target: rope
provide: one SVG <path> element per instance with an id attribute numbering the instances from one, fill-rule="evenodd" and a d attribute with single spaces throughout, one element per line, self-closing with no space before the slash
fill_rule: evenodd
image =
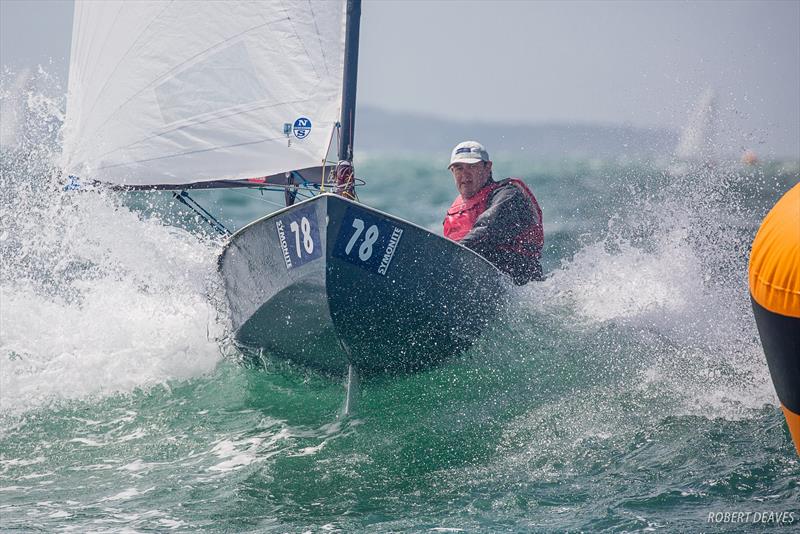
<path id="1" fill-rule="evenodd" d="M 287 207 L 282 204 L 257 196 L 231 189 L 230 192 L 246 197 L 254 199 L 277 207 L 282 208 Z M 259 191 L 284 191 L 284 188 L 258 188 Z"/>
<path id="2" fill-rule="evenodd" d="M 194 200 L 189 195 L 186 191 L 182 191 L 179 193 L 177 192 L 173 193 L 173 197 L 181 203 L 195 212 L 211 226 L 215 230 L 219 233 L 226 236 L 232 235 L 230 231 L 207 211 Z"/>

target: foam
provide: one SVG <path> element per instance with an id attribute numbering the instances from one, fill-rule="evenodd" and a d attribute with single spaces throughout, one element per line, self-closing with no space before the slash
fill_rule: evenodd
<path id="1" fill-rule="evenodd" d="M 201 375 L 214 369 L 221 356 L 217 339 L 224 334 L 224 325 L 208 295 L 219 282 L 215 269 L 219 244 L 204 237 L 162 224 L 157 218 L 145 218 L 121 204 L 122 197 L 104 192 L 63 192 L 62 180 L 52 165 L 60 155 L 57 134 L 63 97 L 52 99 L 31 92 L 18 96 L 14 107 L 17 146 L 3 147 L 3 185 L 0 189 L 0 262 L 0 414 L 18 414 L 54 401 L 131 392 L 140 388 Z"/>
<path id="2" fill-rule="evenodd" d="M 709 169 L 690 177 L 668 179 L 659 189 L 643 196 L 633 187 L 620 205 L 622 211 L 613 215 L 606 229 L 553 272 L 544 283 L 526 287 L 520 293 L 522 302 L 539 313 L 561 316 L 565 326 L 579 338 L 611 325 L 618 329 L 622 344 L 637 353 L 628 364 L 636 370 L 639 381 L 629 387 L 660 390 L 663 400 L 658 408 L 665 415 L 697 415 L 735 419 L 753 417 L 762 406 L 776 403 L 749 303 L 746 256 L 741 252 L 748 249 L 757 224 L 746 217 L 757 211 L 757 206 L 740 206 L 733 192 L 750 178 L 724 169 Z M 598 354 L 597 358 L 618 359 L 621 354 Z"/>

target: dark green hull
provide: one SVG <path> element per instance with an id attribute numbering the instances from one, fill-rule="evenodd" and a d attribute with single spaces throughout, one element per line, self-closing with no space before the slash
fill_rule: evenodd
<path id="1" fill-rule="evenodd" d="M 328 373 L 343 374 L 351 362 L 363 373 L 410 371 L 423 368 L 464 351 L 475 341 L 488 322 L 496 316 L 505 285 L 499 270 L 472 251 L 415 225 L 335 195 L 321 195 L 258 220 L 232 235 L 219 260 L 237 343 L 258 353 L 258 349 Z"/>

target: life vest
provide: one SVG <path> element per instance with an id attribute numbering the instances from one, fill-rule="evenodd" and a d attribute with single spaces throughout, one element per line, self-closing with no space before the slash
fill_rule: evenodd
<path id="1" fill-rule="evenodd" d="M 444 224 L 444 236 L 452 240 L 459 241 L 469 233 L 478 217 L 487 209 L 489 198 L 493 191 L 509 183 L 519 188 L 530 201 L 536 217 L 529 226 L 522 228 L 509 244 L 497 246 L 499 250 L 515 252 L 523 255 L 539 257 L 544 241 L 541 210 L 534 195 L 523 181 L 515 178 L 510 178 L 497 182 L 491 182 L 471 198 L 464 200 L 460 194 L 448 209 Z"/>

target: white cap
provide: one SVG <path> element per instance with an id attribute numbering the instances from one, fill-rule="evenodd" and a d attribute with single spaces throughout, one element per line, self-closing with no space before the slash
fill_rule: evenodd
<path id="1" fill-rule="evenodd" d="M 482 144 L 475 141 L 465 141 L 459 144 L 452 150 L 449 167 L 456 163 L 464 163 L 471 164 L 483 161 L 487 162 L 490 161 L 488 153 Z"/>

